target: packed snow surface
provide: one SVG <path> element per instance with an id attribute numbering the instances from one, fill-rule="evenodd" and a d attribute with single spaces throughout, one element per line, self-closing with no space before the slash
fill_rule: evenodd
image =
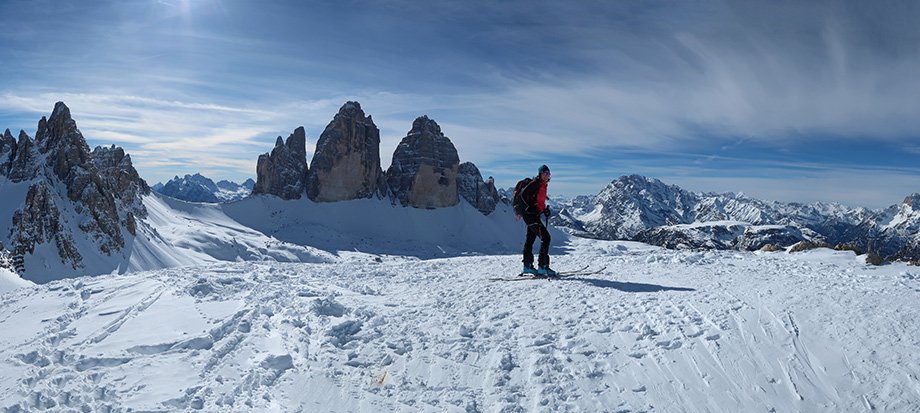
<path id="1" fill-rule="evenodd" d="M 920 305 L 920 269 L 899 264 L 871 268 L 850 252 L 819 250 L 798 254 L 670 251 L 627 242 L 572 240 L 568 254 L 554 256 L 555 268 L 608 267 L 599 274 L 560 280 L 490 281 L 491 277 L 513 275 L 521 268 L 518 255 L 425 259 L 347 252 L 326 263 L 224 262 L 143 272 L 61 280 L 4 292 L 0 300 L 0 409 L 75 411 L 268 411 L 339 412 L 364 411 L 497 412 L 537 411 L 632 412 L 768 412 L 914 411 L 920 403 Z"/>

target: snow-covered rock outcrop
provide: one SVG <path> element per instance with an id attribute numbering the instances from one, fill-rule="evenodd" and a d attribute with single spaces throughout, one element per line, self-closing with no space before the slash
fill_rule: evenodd
<path id="1" fill-rule="evenodd" d="M 457 186 L 457 177 L 459 166 L 459 156 L 452 142 L 443 134 L 439 125 L 427 116 L 421 116 L 414 121 L 412 128 L 400 143 L 394 153 L 391 165 L 387 171 L 387 180 L 391 191 L 401 205 L 429 209 L 453 206 L 460 202 Z"/>

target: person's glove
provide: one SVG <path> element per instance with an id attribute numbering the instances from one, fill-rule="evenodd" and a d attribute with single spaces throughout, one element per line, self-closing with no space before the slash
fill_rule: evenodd
<path id="1" fill-rule="evenodd" d="M 550 207 L 548 206 L 544 209 L 543 213 L 546 217 L 550 217 L 551 215 Z"/>

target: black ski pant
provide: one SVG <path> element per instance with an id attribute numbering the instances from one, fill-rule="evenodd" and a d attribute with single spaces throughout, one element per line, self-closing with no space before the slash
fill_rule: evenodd
<path id="1" fill-rule="evenodd" d="M 549 257 L 548 253 L 551 239 L 549 232 L 540 219 L 540 215 L 524 214 L 523 219 L 527 226 L 527 230 L 523 253 L 523 263 L 526 265 L 533 265 L 534 259 L 533 252 L 533 244 L 538 236 L 541 242 L 538 260 L 538 266 L 549 266 Z"/>

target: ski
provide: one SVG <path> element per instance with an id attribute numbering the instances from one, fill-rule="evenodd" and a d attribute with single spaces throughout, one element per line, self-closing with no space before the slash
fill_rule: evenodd
<path id="1" fill-rule="evenodd" d="M 548 280 L 559 279 L 577 276 L 594 275 L 598 274 L 606 270 L 606 266 L 596 270 L 588 270 L 588 266 L 581 268 L 582 269 L 559 272 L 557 276 L 553 277 L 549 277 L 535 274 L 519 274 L 515 276 L 507 277 L 494 277 L 489 279 L 493 281 L 518 281 L 525 280 L 544 279 Z"/>
<path id="2" fill-rule="evenodd" d="M 585 265 L 585 266 L 581 268 L 576 270 L 562 271 L 561 271 L 556 274 L 561 275 L 570 274 L 583 272 L 587 270 L 590 266 L 589 265 Z"/>
<path id="3" fill-rule="evenodd" d="M 568 276 L 575 276 L 594 275 L 599 274 L 606 270 L 608 266 L 605 266 L 595 270 L 589 270 L 586 268 L 582 270 L 569 272 L 564 272 L 559 275 Z"/>

